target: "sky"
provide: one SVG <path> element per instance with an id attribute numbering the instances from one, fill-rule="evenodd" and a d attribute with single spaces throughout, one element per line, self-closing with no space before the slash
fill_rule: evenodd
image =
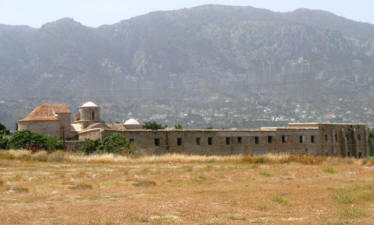
<path id="1" fill-rule="evenodd" d="M 48 22 L 56 21 L 61 18 L 70 17 L 87 26 L 96 27 L 105 24 L 113 24 L 122 20 L 145 14 L 153 11 L 178 9 L 191 7 L 208 4 L 251 6 L 258 8 L 263 8 L 281 12 L 292 11 L 299 8 L 320 9 L 325 10 L 344 17 L 358 21 L 371 23 L 374 24 L 374 0 L 0 0 L 0 24 L 17 25 L 27 25 L 37 28 Z"/>

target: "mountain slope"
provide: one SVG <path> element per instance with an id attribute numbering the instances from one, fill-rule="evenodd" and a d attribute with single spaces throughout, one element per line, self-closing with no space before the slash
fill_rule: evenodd
<path id="1" fill-rule="evenodd" d="M 304 121 L 354 121 L 369 122 L 373 113 L 374 55 L 374 25 L 355 22 L 327 12 L 303 9 L 288 13 L 277 13 L 262 9 L 213 5 L 187 9 L 152 13 L 97 28 L 86 27 L 71 19 L 66 18 L 45 25 L 38 29 L 0 25 L 0 93 L 7 107 L 0 107 L 0 120 L 4 120 L 10 125 L 30 108 L 44 101 L 67 102 L 74 111 L 84 100 L 93 100 L 104 106 L 104 117 L 119 121 L 133 115 L 143 120 L 152 119 L 171 124 L 180 122 L 189 127 L 203 127 L 209 125 L 220 127 L 247 127 L 254 126 L 251 121 L 261 120 Z"/>

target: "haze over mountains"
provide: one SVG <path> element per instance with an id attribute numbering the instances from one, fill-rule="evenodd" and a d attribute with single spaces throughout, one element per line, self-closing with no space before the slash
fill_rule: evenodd
<path id="1" fill-rule="evenodd" d="M 38 104 L 48 101 L 67 104 L 75 112 L 83 101 L 92 100 L 103 106 L 104 118 L 113 122 L 135 117 L 143 121 L 154 120 L 172 125 L 180 122 L 186 127 L 248 128 L 270 121 L 286 122 L 291 121 L 343 121 L 371 123 L 374 115 L 374 38 L 374 25 L 352 21 L 324 11 L 302 9 L 287 13 L 276 13 L 268 10 L 245 7 L 207 5 L 195 8 L 152 13 L 97 28 L 86 27 L 75 21 L 67 18 L 46 24 L 39 29 L 22 26 L 0 25 L 0 120 L 13 127 L 16 120 L 24 116 Z"/>

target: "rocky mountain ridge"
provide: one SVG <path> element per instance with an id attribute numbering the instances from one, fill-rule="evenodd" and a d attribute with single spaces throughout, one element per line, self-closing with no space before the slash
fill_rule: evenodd
<path id="1" fill-rule="evenodd" d="M 86 27 L 72 19 L 66 18 L 46 24 L 39 29 L 22 26 L 0 25 L 0 120 L 11 126 L 37 104 L 48 101 L 68 104 L 73 111 L 84 101 L 92 100 L 103 106 L 104 116 L 107 120 L 121 121 L 131 116 L 144 121 L 151 119 L 170 124 L 184 123 L 186 127 L 233 127 L 246 128 L 255 126 L 263 121 L 346 121 L 370 123 L 373 117 L 374 51 L 374 25 L 352 21 L 324 11 L 302 9 L 287 13 L 280 13 L 249 7 L 207 5 L 190 9 L 156 12 L 96 28 Z"/>

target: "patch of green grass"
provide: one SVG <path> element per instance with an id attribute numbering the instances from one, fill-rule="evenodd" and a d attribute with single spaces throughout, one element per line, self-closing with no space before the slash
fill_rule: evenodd
<path id="1" fill-rule="evenodd" d="M 156 182 L 151 180 L 143 180 L 139 181 L 133 184 L 133 186 L 140 187 L 156 186 Z"/>
<path id="2" fill-rule="evenodd" d="M 273 175 L 269 173 L 265 172 L 261 172 L 259 173 L 261 176 L 268 177 L 272 177 Z"/>
<path id="3" fill-rule="evenodd" d="M 274 197 L 273 197 L 272 201 L 281 205 L 285 206 L 289 206 L 290 204 L 288 201 L 281 196 L 276 196 Z"/>
<path id="4" fill-rule="evenodd" d="M 331 167 L 327 167 L 322 170 L 326 173 L 332 174 L 336 174 L 337 172 L 335 168 Z"/>
<path id="5" fill-rule="evenodd" d="M 357 196 L 357 197 L 359 200 L 370 201 L 374 201 L 374 192 L 364 192 L 366 193 L 362 193 Z"/>
<path id="6" fill-rule="evenodd" d="M 231 220 L 238 221 L 246 221 L 246 217 L 240 217 L 232 216 L 227 217 Z"/>
<path id="7" fill-rule="evenodd" d="M 354 203 L 354 201 L 352 197 L 352 196 L 347 193 L 346 192 L 346 191 L 341 190 L 337 192 L 334 196 L 335 203 L 336 202 L 342 204 L 350 204 Z"/>
<path id="8" fill-rule="evenodd" d="M 340 216 L 344 217 L 345 218 L 353 219 L 362 217 L 367 216 L 367 213 L 364 211 L 359 209 L 351 208 L 345 208 L 347 209 L 343 209 L 339 211 Z"/>

